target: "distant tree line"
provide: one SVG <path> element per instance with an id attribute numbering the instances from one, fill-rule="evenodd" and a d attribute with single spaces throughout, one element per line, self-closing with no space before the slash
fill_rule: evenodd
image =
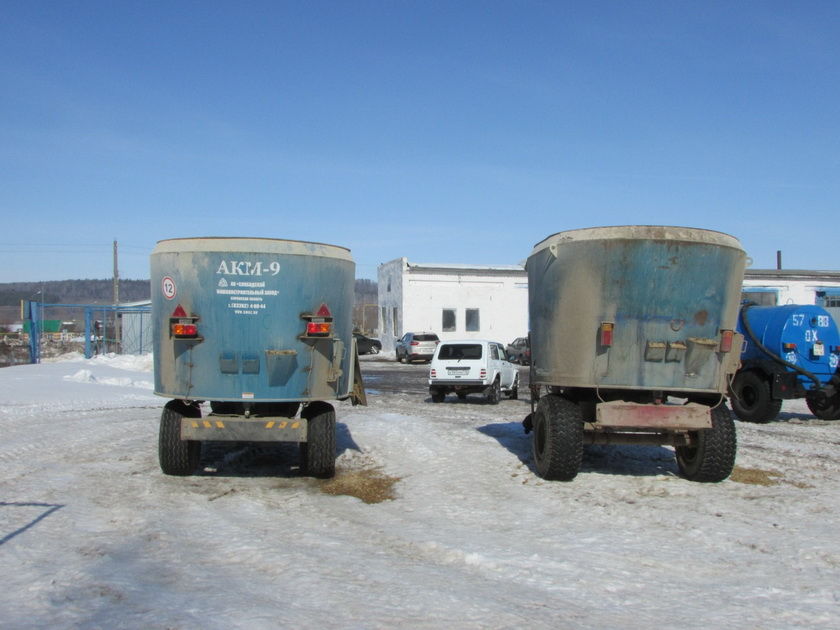
<path id="1" fill-rule="evenodd" d="M 21 300 L 29 300 L 55 304 L 113 304 L 113 279 L 78 279 L 54 281 L 9 283 L 0 283 L 0 306 L 18 306 Z M 135 302 L 150 299 L 150 280 L 121 280 L 119 282 L 119 302 Z"/>

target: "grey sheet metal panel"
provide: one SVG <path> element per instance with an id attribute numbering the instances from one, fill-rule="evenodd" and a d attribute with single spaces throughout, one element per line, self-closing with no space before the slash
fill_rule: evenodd
<path id="1" fill-rule="evenodd" d="M 619 226 L 581 229 L 557 233 L 536 244 L 527 262 L 533 374 L 534 383 L 564 387 L 595 387 L 715 392 L 725 392 L 724 366 L 731 358 L 718 351 L 721 329 L 735 329 L 746 257 L 736 237 L 705 229 L 663 226 Z M 599 333 L 602 322 L 614 322 L 613 346 L 601 347 Z"/>
<path id="2" fill-rule="evenodd" d="M 151 256 L 152 308 L 154 335 L 155 394 L 176 398 L 222 401 L 299 401 L 324 400 L 346 397 L 352 386 L 352 313 L 355 266 L 348 249 L 326 244 L 266 238 L 202 237 L 159 241 Z M 304 338 L 308 315 L 314 315 L 325 304 L 332 318 L 332 333 L 326 338 Z M 169 326 L 178 307 L 198 326 L 198 340 L 173 340 Z"/>

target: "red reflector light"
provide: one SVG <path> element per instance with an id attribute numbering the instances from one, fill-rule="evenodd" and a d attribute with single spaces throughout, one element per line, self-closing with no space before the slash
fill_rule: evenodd
<path id="1" fill-rule="evenodd" d="M 332 315 L 329 309 L 326 304 L 322 304 L 318 310 L 316 314 L 316 316 L 321 317 L 331 317 Z"/>
<path id="2" fill-rule="evenodd" d="M 322 336 L 329 335 L 331 331 L 331 322 L 313 322 L 307 322 L 307 335 Z"/>
<path id="3" fill-rule="evenodd" d="M 783 346 L 784 351 L 788 352 L 793 351 L 795 351 L 797 347 L 795 343 L 784 343 Z"/>
<path id="4" fill-rule="evenodd" d="M 436 378 L 436 371 L 435 369 L 431 369 L 430 374 L 431 378 Z"/>
<path id="5" fill-rule="evenodd" d="M 410 344 L 412 346 L 418 346 L 419 344 L 419 342 L 417 341 L 411 341 Z"/>
<path id="6" fill-rule="evenodd" d="M 480 378 L 486 378 L 487 373 L 486 370 L 487 369 L 481 369 L 480 372 Z"/>
<path id="7" fill-rule="evenodd" d="M 611 322 L 602 322 L 600 329 L 600 345 L 603 347 L 611 347 L 613 343 L 613 338 L 614 324 Z"/>
<path id="8" fill-rule="evenodd" d="M 187 314 L 183 307 L 179 304 L 175 309 L 172 314 L 172 317 L 176 318 L 187 317 Z"/>
<path id="9" fill-rule="evenodd" d="M 734 337 L 734 330 L 721 330 L 721 334 L 720 351 L 725 353 L 731 351 Z"/>
<path id="10" fill-rule="evenodd" d="M 173 337 L 182 338 L 193 338 L 198 336 L 197 326 L 195 324 L 173 323 L 171 326 L 171 333 Z"/>

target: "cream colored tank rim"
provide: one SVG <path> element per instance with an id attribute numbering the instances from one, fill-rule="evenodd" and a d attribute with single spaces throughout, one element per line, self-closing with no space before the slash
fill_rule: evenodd
<path id="1" fill-rule="evenodd" d="M 627 226 L 609 226 L 577 229 L 559 232 L 552 235 L 535 244 L 532 255 L 552 245 L 582 241 L 601 240 L 636 239 L 690 242 L 712 244 L 731 248 L 743 251 L 740 241 L 735 237 L 722 232 L 700 228 L 672 226 L 631 225 Z"/>
<path id="2" fill-rule="evenodd" d="M 188 237 L 184 238 L 163 239 L 157 242 L 152 254 L 171 253 L 230 252 L 238 252 L 264 254 L 311 255 L 337 258 L 352 261 L 350 249 L 340 246 L 315 242 L 257 237 Z"/>

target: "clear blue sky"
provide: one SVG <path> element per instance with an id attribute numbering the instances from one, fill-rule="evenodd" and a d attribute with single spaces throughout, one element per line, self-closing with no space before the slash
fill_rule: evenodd
<path id="1" fill-rule="evenodd" d="M 377 264 L 402 256 L 417 262 L 513 264 L 526 259 L 534 243 L 557 231 L 598 225 L 673 224 L 721 230 L 740 238 L 756 268 L 773 268 L 780 249 L 785 267 L 840 270 L 840 1 L 509 1 L 338 1 L 334 2 L 36 1 L 3 0 L 0 4 L 0 282 L 111 277 L 113 239 L 120 243 L 120 276 L 148 278 L 148 256 L 158 239 L 192 236 L 258 236 L 322 241 L 352 248 L 359 277 L 375 278 Z"/>

